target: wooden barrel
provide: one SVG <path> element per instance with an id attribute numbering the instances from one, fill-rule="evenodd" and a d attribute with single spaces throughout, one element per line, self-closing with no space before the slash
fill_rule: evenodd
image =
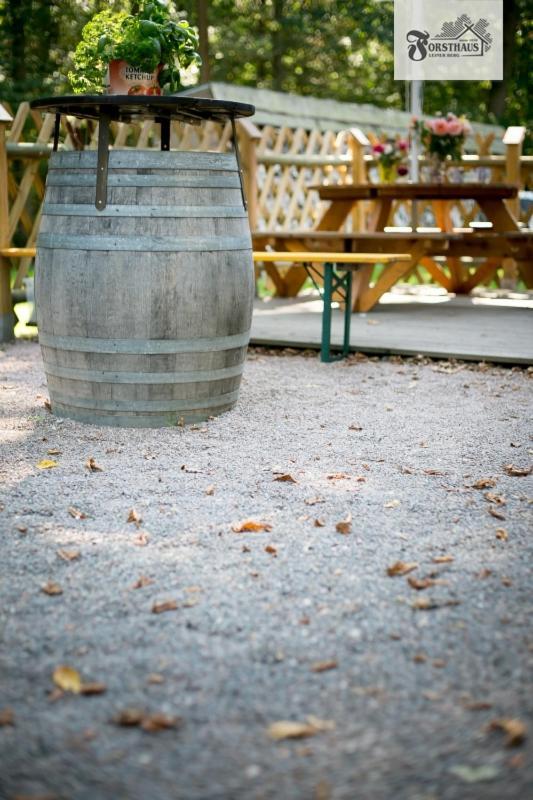
<path id="1" fill-rule="evenodd" d="M 250 230 L 242 199 L 234 154 L 124 150 L 110 152 L 107 207 L 101 212 L 95 209 L 96 151 L 54 153 L 50 160 L 43 214 L 37 245 L 36 300 L 39 337 L 53 413 L 88 423 L 132 427 L 160 427 L 202 420 L 232 408 L 236 404 L 250 331 L 254 285 Z"/>

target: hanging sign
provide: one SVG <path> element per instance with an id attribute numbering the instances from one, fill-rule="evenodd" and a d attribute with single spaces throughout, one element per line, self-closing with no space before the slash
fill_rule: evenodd
<path id="1" fill-rule="evenodd" d="M 503 0 L 447 0 L 443 3 L 432 0 L 394 0 L 394 34 L 395 80 L 503 80 Z"/>

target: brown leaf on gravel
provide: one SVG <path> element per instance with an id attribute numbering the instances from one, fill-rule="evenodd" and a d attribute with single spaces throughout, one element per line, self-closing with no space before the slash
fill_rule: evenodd
<path id="1" fill-rule="evenodd" d="M 495 488 L 497 481 L 492 478 L 482 478 L 475 482 L 471 487 L 480 490 L 488 488 Z"/>
<path id="2" fill-rule="evenodd" d="M 198 474 L 202 471 L 201 470 L 195 467 L 191 467 L 185 464 L 181 465 L 181 470 L 187 473 L 194 474 Z"/>
<path id="3" fill-rule="evenodd" d="M 471 701 L 466 701 L 462 703 L 463 708 L 470 711 L 479 711 L 488 710 L 492 708 L 493 704 L 487 701 L 477 701 L 473 700 Z"/>
<path id="4" fill-rule="evenodd" d="M 402 576 L 407 574 L 418 568 L 418 562 L 409 562 L 397 561 L 387 568 L 386 572 L 389 577 Z"/>
<path id="5" fill-rule="evenodd" d="M 178 609 L 178 603 L 174 600 L 166 600 L 168 601 L 155 602 L 152 607 L 152 613 L 157 614 L 163 613 L 169 611 Z"/>
<path id="6" fill-rule="evenodd" d="M 341 472 L 336 472 L 338 473 L 332 473 L 327 475 L 325 479 L 333 481 L 349 479 L 351 478 L 351 476 L 345 473 Z"/>
<path id="7" fill-rule="evenodd" d="M 316 518 L 314 521 L 314 526 L 317 527 L 325 527 L 326 523 L 324 519 L 322 518 Z"/>
<path id="8" fill-rule="evenodd" d="M 531 465 L 529 468 L 525 467 L 519 467 L 512 464 L 508 464 L 503 467 L 508 476 L 519 477 L 523 477 L 528 476 L 533 472 L 533 468 Z"/>
<path id="9" fill-rule="evenodd" d="M 323 661 L 319 661 L 312 664 L 310 668 L 312 672 L 319 673 L 332 670 L 338 668 L 338 662 L 335 660 L 327 660 Z"/>
<path id="10" fill-rule="evenodd" d="M 414 589 L 420 591 L 432 587 L 436 585 L 446 585 L 447 582 L 445 581 L 428 577 L 419 579 L 411 576 L 407 580 L 408 584 Z"/>
<path id="11" fill-rule="evenodd" d="M 488 510 L 490 515 L 499 520 L 505 520 L 506 518 L 504 514 L 499 511 L 493 506 L 491 505 Z"/>
<path id="12" fill-rule="evenodd" d="M 136 510 L 133 508 L 129 511 L 126 522 L 135 524 L 136 527 L 139 528 L 142 522 L 142 519 Z"/>
<path id="13" fill-rule="evenodd" d="M 501 580 L 501 584 L 505 587 L 511 587 L 513 584 L 513 580 L 508 577 L 504 576 Z"/>
<path id="14" fill-rule="evenodd" d="M 397 508 L 401 505 L 400 500 L 396 499 L 392 499 L 384 504 L 384 508 L 389 509 Z"/>
<path id="15" fill-rule="evenodd" d="M 79 559 L 81 556 L 80 550 L 70 549 L 57 549 L 57 555 L 63 560 L 69 562 Z"/>
<path id="16" fill-rule="evenodd" d="M 87 682 L 81 684 L 80 689 L 80 694 L 87 696 L 99 695 L 104 693 L 107 691 L 107 687 L 104 683 L 98 682 Z"/>
<path id="17" fill-rule="evenodd" d="M 164 684 L 165 680 L 164 676 L 158 673 L 150 673 L 146 680 L 148 684 L 153 685 L 159 685 Z"/>
<path id="18" fill-rule="evenodd" d="M 506 505 L 506 498 L 500 495 L 498 495 L 492 492 L 487 492 L 484 496 L 487 501 L 496 505 Z"/>
<path id="19" fill-rule="evenodd" d="M 15 714 L 11 708 L 5 707 L 7 708 L 0 709 L 0 727 L 9 726 L 15 726 Z"/>
<path id="20" fill-rule="evenodd" d="M 509 535 L 506 529 L 502 528 L 498 528 L 495 533 L 497 539 L 503 541 L 508 541 L 509 537 Z"/>
<path id="21" fill-rule="evenodd" d="M 69 692 L 75 694 L 80 694 L 82 682 L 79 672 L 75 669 L 66 665 L 60 665 L 55 668 L 52 676 L 52 680 L 57 687 L 64 692 Z"/>
<path id="22" fill-rule="evenodd" d="M 146 715 L 141 721 L 140 726 L 143 731 L 149 733 L 153 733 L 165 730 L 177 728 L 181 721 L 180 717 L 173 717 L 160 713 L 153 713 L 155 714 Z"/>
<path id="23" fill-rule="evenodd" d="M 267 736 L 276 741 L 288 739 L 300 739 L 310 737 L 318 734 L 322 732 L 333 730 L 336 724 L 333 721 L 321 720 L 313 716 L 308 716 L 306 722 L 282 721 L 275 722 L 268 726 L 267 731 Z"/>
<path id="24" fill-rule="evenodd" d="M 453 556 L 449 555 L 445 555 L 441 556 L 436 556 L 432 558 L 432 562 L 437 564 L 450 563 L 454 561 L 455 560 Z"/>
<path id="25" fill-rule="evenodd" d="M 336 525 L 336 531 L 344 535 L 347 535 L 351 533 L 352 523 L 352 515 L 349 513 L 345 519 L 340 521 Z"/>
<path id="26" fill-rule="evenodd" d="M 205 494 L 208 496 L 210 496 L 214 495 L 215 491 L 215 486 L 213 485 L 209 485 L 205 490 Z"/>
<path id="27" fill-rule="evenodd" d="M 450 606 L 455 606 L 460 604 L 460 601 L 453 599 L 443 600 L 439 600 L 425 596 L 416 599 L 410 606 L 415 610 L 433 610 L 439 608 Z"/>
<path id="28" fill-rule="evenodd" d="M 415 471 L 412 469 L 408 467 L 402 466 L 401 469 L 401 473 L 404 474 L 411 475 L 415 474 Z"/>
<path id="29" fill-rule="evenodd" d="M 154 580 L 151 578 L 143 575 L 142 574 L 132 586 L 131 588 L 135 590 L 141 588 L 143 588 L 154 583 Z"/>
<path id="30" fill-rule="evenodd" d="M 445 476 L 447 473 L 437 469 L 424 469 L 423 471 L 425 475 L 432 476 Z"/>
<path id="31" fill-rule="evenodd" d="M 247 519 L 243 521 L 232 525 L 232 531 L 237 533 L 244 532 L 257 532 L 268 531 L 272 530 L 272 525 L 268 523 L 261 522 L 251 519 Z"/>
<path id="32" fill-rule="evenodd" d="M 249 553 L 251 552 L 251 548 L 246 545 L 243 545 L 241 549 L 242 552 L 245 553 Z"/>
<path id="33" fill-rule="evenodd" d="M 303 501 L 307 505 L 314 505 L 318 504 L 323 503 L 325 502 L 324 498 L 318 496 L 316 497 L 308 498 Z"/>
<path id="34" fill-rule="evenodd" d="M 41 591 L 46 594 L 51 596 L 55 596 L 60 595 L 64 592 L 60 584 L 52 581 L 49 581 L 41 586 Z"/>
<path id="35" fill-rule="evenodd" d="M 67 510 L 70 516 L 74 518 L 79 520 L 88 518 L 87 517 L 87 515 L 82 511 L 72 506 L 70 506 Z"/>
<path id="36" fill-rule="evenodd" d="M 298 483 L 298 481 L 291 475 L 287 473 L 288 474 L 282 474 L 277 476 L 272 480 L 279 482 Z"/>
<path id="37" fill-rule="evenodd" d="M 56 448 L 51 448 L 47 450 L 47 454 L 50 455 L 59 455 L 63 452 L 62 451 Z"/>
<path id="38" fill-rule="evenodd" d="M 362 427 L 356 424 L 351 424 L 348 428 L 348 430 L 357 431 L 362 431 L 363 429 Z"/>
<path id="39" fill-rule="evenodd" d="M 500 731 L 506 734 L 505 747 L 511 747 L 518 746 L 523 743 L 527 735 L 527 729 L 525 724 L 520 720 L 516 718 L 500 718 L 491 721 L 486 729 L 489 731 Z"/>
<path id="40" fill-rule="evenodd" d="M 133 544 L 137 546 L 145 546 L 149 543 L 150 539 L 150 535 L 145 531 L 139 531 L 135 536 L 133 540 Z"/>
<path id="41" fill-rule="evenodd" d="M 17 530 L 21 533 L 26 533 L 28 529 L 27 526 L 21 523 L 20 523 L 15 526 Z"/>
<path id="42" fill-rule="evenodd" d="M 139 726 L 145 716 L 142 710 L 135 708 L 126 708 L 116 714 L 112 721 L 119 726 L 130 727 Z"/>
<path id="43" fill-rule="evenodd" d="M 44 408 L 50 413 L 52 412 L 52 408 L 51 405 L 50 400 L 46 399 L 44 399 L 43 404 Z"/>
<path id="44" fill-rule="evenodd" d="M 491 576 L 492 574 L 492 570 L 487 568 L 484 568 L 478 572 L 475 577 L 478 579 L 482 580 L 487 578 Z"/>
<path id="45" fill-rule="evenodd" d="M 276 557 L 278 553 L 277 548 L 271 545 L 267 545 L 264 549 L 266 553 L 267 553 Z"/>
<path id="46" fill-rule="evenodd" d="M 96 472 L 103 471 L 103 468 L 97 464 L 94 458 L 95 457 L 89 457 L 85 464 L 85 467 L 91 472 Z"/>

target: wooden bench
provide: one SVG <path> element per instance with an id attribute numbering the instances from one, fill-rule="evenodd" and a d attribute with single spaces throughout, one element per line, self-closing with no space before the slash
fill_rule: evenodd
<path id="1" fill-rule="evenodd" d="M 263 251 L 253 251 L 253 263 L 287 262 L 303 266 L 322 298 L 323 302 L 321 345 L 321 361 L 332 362 L 348 356 L 350 344 L 351 304 L 352 292 L 352 273 L 363 265 L 411 261 L 409 254 L 395 254 L 301 251 Z M 344 316 L 344 334 L 341 355 L 331 356 L 331 327 L 333 294 L 338 292 L 345 303 Z M 323 279 L 323 288 L 318 285 L 316 273 Z M 317 266 L 324 266 L 324 272 L 322 277 Z"/>

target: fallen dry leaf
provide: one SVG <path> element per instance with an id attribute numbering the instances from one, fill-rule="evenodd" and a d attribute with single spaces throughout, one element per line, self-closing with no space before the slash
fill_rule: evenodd
<path id="1" fill-rule="evenodd" d="M 504 465 L 504 469 L 507 475 L 515 477 L 522 477 L 529 476 L 533 470 L 533 466 L 527 467 L 519 467 L 512 464 Z"/>
<path id="2" fill-rule="evenodd" d="M 323 661 L 319 661 L 312 664 L 310 668 L 312 672 L 319 673 L 332 670 L 338 668 L 338 662 L 335 660 L 327 660 Z"/>
<path id="3" fill-rule="evenodd" d="M 497 481 L 492 478 L 482 478 L 475 482 L 472 487 L 473 488 L 480 490 L 488 488 L 495 488 Z"/>
<path id="4" fill-rule="evenodd" d="M 407 580 L 409 585 L 414 589 L 420 591 L 440 584 L 441 585 L 447 582 L 434 579 L 429 577 L 418 579 L 414 577 L 409 577 Z"/>
<path id="5" fill-rule="evenodd" d="M 82 519 L 86 519 L 87 515 L 82 511 L 72 506 L 71 506 L 67 508 L 69 515 L 75 519 L 81 520 Z"/>
<path id="6" fill-rule="evenodd" d="M 82 683 L 80 687 L 80 694 L 87 696 L 99 695 L 104 693 L 107 691 L 107 687 L 104 683 L 98 682 L 89 682 L 85 683 Z"/>
<path id="7" fill-rule="evenodd" d="M 51 405 L 50 400 L 46 399 L 44 399 L 43 404 L 44 408 L 49 412 L 51 413 L 52 409 Z"/>
<path id="8" fill-rule="evenodd" d="M 432 558 L 432 562 L 438 564 L 446 563 L 450 563 L 454 561 L 454 557 L 450 555 L 445 555 L 441 556 L 436 556 Z"/>
<path id="9" fill-rule="evenodd" d="M 162 684 L 166 681 L 165 680 L 164 676 L 158 673 L 151 673 L 147 676 L 146 680 L 148 684 L 154 685 L 158 685 Z"/>
<path id="10" fill-rule="evenodd" d="M 418 568 L 418 562 L 409 562 L 397 561 L 387 568 L 386 572 L 389 577 L 399 576 L 403 576 L 413 571 Z"/>
<path id="11" fill-rule="evenodd" d="M 356 424 L 351 424 L 348 428 L 348 430 L 357 431 L 362 431 L 363 429 L 362 427 Z"/>
<path id="12" fill-rule="evenodd" d="M 142 519 L 136 510 L 132 508 L 129 512 L 127 519 L 127 523 L 133 523 L 138 529 L 142 523 Z"/>
<path id="13" fill-rule="evenodd" d="M 215 486 L 213 485 L 209 485 L 205 490 L 205 494 L 209 496 L 210 496 L 214 495 L 215 491 Z"/>
<path id="14" fill-rule="evenodd" d="M 64 692 L 68 692 L 76 694 L 80 694 L 82 682 L 79 672 L 73 668 L 65 665 L 60 665 L 54 669 L 52 678 L 55 685 Z"/>
<path id="15" fill-rule="evenodd" d="M 401 469 L 401 473 L 404 474 L 411 475 L 415 474 L 415 471 L 412 469 L 408 467 L 402 466 Z"/>
<path id="16" fill-rule="evenodd" d="M 68 562 L 76 560 L 80 558 L 81 554 L 79 550 L 59 549 L 56 554 L 63 560 Z"/>
<path id="17" fill-rule="evenodd" d="M 195 467 L 191 467 L 187 465 L 183 464 L 181 467 L 181 470 L 187 473 L 194 474 L 198 474 L 202 471 L 201 470 Z"/>
<path id="18" fill-rule="evenodd" d="M 400 502 L 398 499 L 394 499 L 389 501 L 384 504 L 384 508 L 389 509 L 391 509 L 396 508 L 400 506 Z"/>
<path id="19" fill-rule="evenodd" d="M 352 521 L 352 515 L 349 513 L 345 519 L 336 523 L 336 531 L 344 535 L 347 535 L 351 533 Z"/>
<path id="20" fill-rule="evenodd" d="M 272 480 L 279 482 L 299 483 L 298 482 L 292 475 L 288 474 L 282 474 L 277 476 Z"/>
<path id="21" fill-rule="evenodd" d="M 493 704 L 487 701 L 480 701 L 470 700 L 462 703 L 463 708 L 470 711 L 480 711 L 487 710 L 491 709 Z"/>
<path id="22" fill-rule="evenodd" d="M 288 739 L 298 739 L 310 737 L 322 732 L 333 730 L 335 726 L 334 722 L 325 720 L 321 720 L 313 716 L 309 716 L 306 722 L 280 721 L 271 724 L 267 729 L 267 736 L 276 741 Z"/>
<path id="23" fill-rule="evenodd" d="M 439 470 L 437 469 L 424 469 L 423 471 L 425 475 L 432 476 L 444 476 L 448 473 Z"/>
<path id="24" fill-rule="evenodd" d="M 20 523 L 15 526 L 17 530 L 21 533 L 26 533 L 28 529 L 27 526 L 21 523 Z"/>
<path id="25" fill-rule="evenodd" d="M 158 614 L 173 610 L 177 610 L 178 606 L 177 602 L 174 600 L 166 600 L 168 601 L 155 602 L 152 607 L 152 613 Z"/>
<path id="26" fill-rule="evenodd" d="M 147 532 L 143 531 L 139 531 L 135 536 L 133 540 L 133 544 L 137 546 L 146 546 L 150 540 L 150 536 Z"/>
<path id="27" fill-rule="evenodd" d="M 47 583 L 41 586 L 41 591 L 46 594 L 52 596 L 60 595 L 64 592 L 60 584 L 52 581 L 48 581 Z"/>
<path id="28" fill-rule="evenodd" d="M 327 480 L 341 480 L 350 479 L 351 476 L 345 473 L 339 472 L 337 473 L 333 473 L 329 474 L 326 476 Z"/>
<path id="29" fill-rule="evenodd" d="M 255 532 L 268 531 L 272 530 L 272 525 L 268 524 L 270 523 L 259 522 L 252 519 L 248 519 L 243 521 L 232 525 L 232 531 L 239 533 L 248 531 Z"/>
<path id="30" fill-rule="evenodd" d="M 114 723 L 120 726 L 128 727 L 132 727 L 140 725 L 145 715 L 142 710 L 135 708 L 127 708 L 117 713 L 117 714 L 113 719 Z"/>
<path id="31" fill-rule="evenodd" d="M 270 554 L 276 557 L 278 552 L 276 547 L 269 545 L 267 545 L 264 549 L 266 553 Z"/>
<path id="32" fill-rule="evenodd" d="M 0 727 L 9 726 L 15 726 L 15 715 L 12 709 L 5 707 L 7 708 L 0 709 Z"/>
<path id="33" fill-rule="evenodd" d="M 491 515 L 495 518 L 502 521 L 506 519 L 505 515 L 499 511 L 493 506 L 491 505 L 488 510 L 490 515 Z"/>
<path id="34" fill-rule="evenodd" d="M 89 471 L 94 472 L 103 471 L 102 467 L 98 465 L 93 457 L 89 457 L 85 464 L 85 466 Z"/>
<path id="35" fill-rule="evenodd" d="M 173 717 L 160 713 L 156 713 L 144 716 L 140 724 L 141 729 L 145 732 L 149 733 L 153 733 L 178 727 L 181 721 L 179 717 Z"/>
<path id="36" fill-rule="evenodd" d="M 41 470 L 51 469 L 56 467 L 59 466 L 58 462 L 50 459 L 43 459 L 36 464 L 37 468 Z"/>
<path id="37" fill-rule="evenodd" d="M 415 610 L 432 610 L 448 606 L 455 606 L 460 604 L 460 601 L 454 599 L 442 600 L 426 597 L 418 597 L 410 606 Z"/>
<path id="38" fill-rule="evenodd" d="M 495 533 L 497 539 L 501 540 L 502 541 L 508 541 L 509 537 L 507 530 L 502 528 L 498 528 Z"/>
<path id="39" fill-rule="evenodd" d="M 499 718 L 491 721 L 488 726 L 488 731 L 501 731 L 506 734 L 505 747 L 513 747 L 518 746 L 524 742 L 527 734 L 527 729 L 525 724 L 520 720 L 516 718 Z"/>
<path id="40" fill-rule="evenodd" d="M 487 492 L 484 496 L 487 501 L 496 505 L 506 505 L 506 498 L 500 495 L 498 495 L 492 492 Z"/>
<path id="41" fill-rule="evenodd" d="M 322 518 L 316 518 L 314 521 L 314 526 L 317 527 L 325 527 L 326 523 L 324 519 Z"/>
<path id="42" fill-rule="evenodd" d="M 50 455 L 60 455 L 62 451 L 56 448 L 51 448 L 47 450 L 47 454 Z"/>
<path id="43" fill-rule="evenodd" d="M 136 589 L 143 588 L 154 583 L 153 579 L 143 575 L 142 574 L 132 586 L 131 588 L 135 590 Z"/>
<path id="44" fill-rule="evenodd" d="M 307 505 L 314 505 L 318 504 L 323 503 L 325 502 L 324 498 L 318 496 L 316 497 L 308 498 L 303 501 Z"/>

